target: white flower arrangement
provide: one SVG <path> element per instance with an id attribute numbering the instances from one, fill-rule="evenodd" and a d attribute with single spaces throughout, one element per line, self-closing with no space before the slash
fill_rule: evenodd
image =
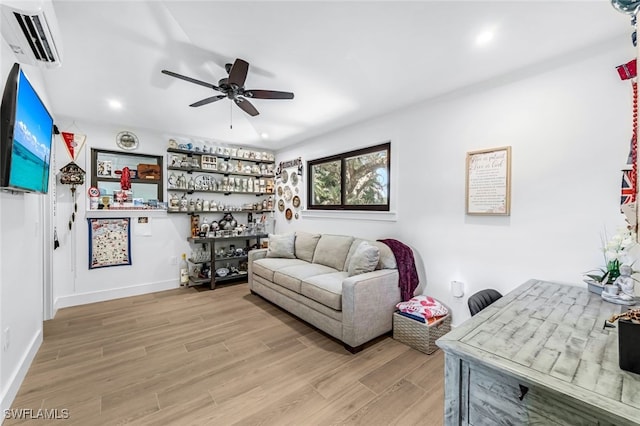
<path id="1" fill-rule="evenodd" d="M 608 284 L 612 284 L 620 275 L 620 266 L 624 264 L 628 264 L 631 260 L 629 256 L 629 250 L 637 244 L 636 233 L 626 228 L 620 228 L 609 240 L 605 234 L 602 239 L 602 247 L 606 268 L 597 269 L 601 274 L 584 274 L 601 285 Z"/>

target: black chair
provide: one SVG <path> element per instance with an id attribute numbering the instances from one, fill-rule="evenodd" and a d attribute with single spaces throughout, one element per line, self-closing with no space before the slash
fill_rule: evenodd
<path id="1" fill-rule="evenodd" d="M 502 295 L 497 291 L 493 289 L 486 289 L 478 292 L 469 297 L 468 302 L 468 306 L 472 317 L 502 297 Z"/>

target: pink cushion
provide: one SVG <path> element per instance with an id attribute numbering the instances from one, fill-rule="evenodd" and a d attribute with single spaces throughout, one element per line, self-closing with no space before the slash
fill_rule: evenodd
<path id="1" fill-rule="evenodd" d="M 432 297 L 424 295 L 420 295 L 414 297 L 407 301 L 398 303 L 396 307 L 399 311 L 423 317 L 427 319 L 435 317 L 443 316 L 448 314 L 448 309 L 443 305 Z"/>

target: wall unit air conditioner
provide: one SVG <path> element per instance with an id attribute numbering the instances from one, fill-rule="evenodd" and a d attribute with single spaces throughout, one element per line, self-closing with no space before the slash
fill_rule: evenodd
<path id="1" fill-rule="evenodd" d="M 62 43 L 57 21 L 51 0 L 23 1 L 4 1 L 0 5 L 1 32 L 3 37 L 15 54 L 19 63 L 40 66 L 46 68 L 59 67 L 62 63 Z"/>

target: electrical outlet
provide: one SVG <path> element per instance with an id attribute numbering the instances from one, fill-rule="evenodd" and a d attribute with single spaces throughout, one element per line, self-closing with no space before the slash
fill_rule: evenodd
<path id="1" fill-rule="evenodd" d="M 176 265 L 178 264 L 177 257 L 175 256 L 171 256 L 169 261 L 171 265 Z"/>
<path id="2" fill-rule="evenodd" d="M 7 351 L 9 349 L 10 345 L 10 328 L 8 327 L 4 329 L 3 336 L 3 351 Z"/>

